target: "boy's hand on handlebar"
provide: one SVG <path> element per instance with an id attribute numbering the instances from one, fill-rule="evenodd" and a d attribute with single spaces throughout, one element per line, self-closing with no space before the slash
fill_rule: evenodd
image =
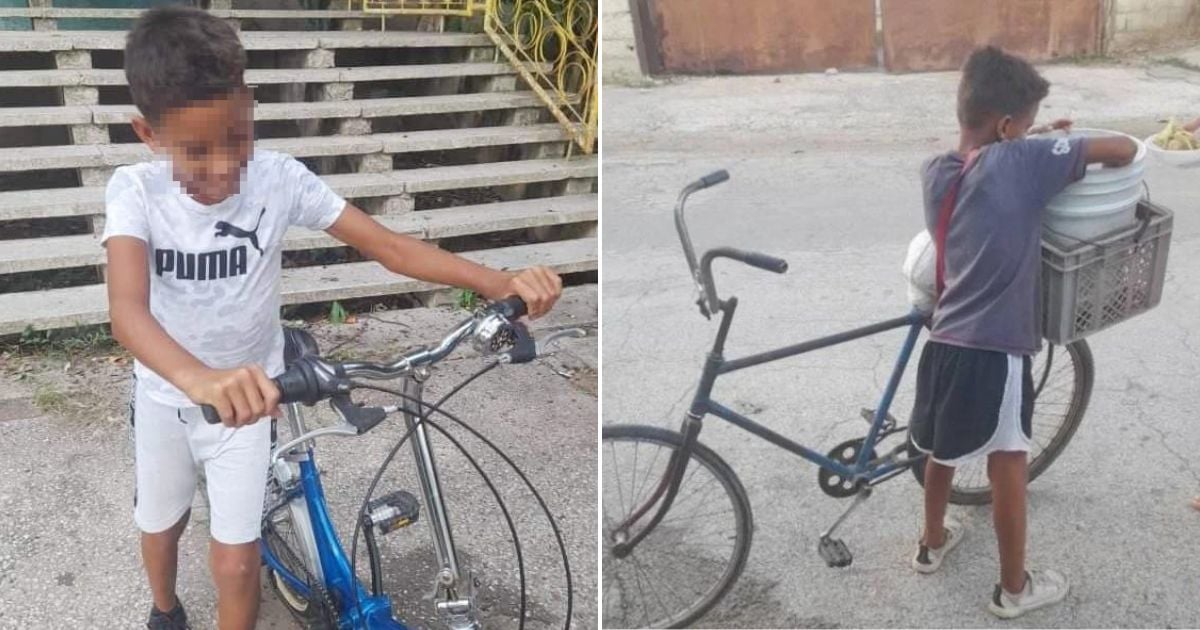
<path id="1" fill-rule="evenodd" d="M 529 317 L 533 319 L 546 314 L 554 305 L 562 294 L 562 279 L 555 273 L 548 268 L 539 266 L 523 270 L 510 277 L 504 292 L 504 296 L 517 295 L 526 303 Z"/>
<path id="2" fill-rule="evenodd" d="M 276 416 L 281 415 L 278 407 L 280 393 L 277 387 L 258 365 L 250 365 L 231 369 L 207 369 L 193 377 L 184 392 L 196 405 L 209 404 L 217 410 L 225 426 L 237 427 L 253 424 L 267 415 Z"/>

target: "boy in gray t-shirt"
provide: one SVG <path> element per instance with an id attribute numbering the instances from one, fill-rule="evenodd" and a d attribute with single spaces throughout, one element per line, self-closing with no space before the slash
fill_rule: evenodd
<path id="1" fill-rule="evenodd" d="M 1137 145 L 1128 138 L 1026 138 L 1050 85 L 1025 61 L 991 46 L 974 51 L 964 67 L 958 95 L 960 149 L 928 160 L 923 171 L 926 226 L 940 243 L 939 299 L 932 318 L 932 333 L 920 359 L 911 429 L 912 443 L 928 455 L 925 472 L 925 527 L 912 567 L 921 574 L 937 571 L 947 553 L 963 538 L 962 525 L 944 519 L 955 467 L 980 456 L 987 456 L 1001 566 L 1001 582 L 995 586 L 988 610 L 1007 619 L 1062 600 L 1069 590 L 1068 580 L 1057 571 L 1026 571 L 1024 562 L 1027 459 L 1034 399 L 1030 357 L 1040 349 L 1041 337 L 1037 312 L 1042 216 L 1048 201 L 1072 182 L 1082 179 L 1088 164 L 1127 165 L 1135 156 Z M 1056 121 L 1053 128 L 1068 128 L 1071 121 Z"/>

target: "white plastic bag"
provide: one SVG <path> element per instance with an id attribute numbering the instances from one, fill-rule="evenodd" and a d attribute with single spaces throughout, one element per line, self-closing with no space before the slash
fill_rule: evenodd
<path id="1" fill-rule="evenodd" d="M 908 299 L 913 306 L 924 313 L 932 313 L 936 302 L 936 249 L 932 238 L 927 230 L 921 230 L 910 242 L 902 271 L 908 282 Z"/>

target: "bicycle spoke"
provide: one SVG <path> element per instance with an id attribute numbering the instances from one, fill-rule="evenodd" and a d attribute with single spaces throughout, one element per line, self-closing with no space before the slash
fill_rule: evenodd
<path id="1" fill-rule="evenodd" d="M 687 520 L 696 520 L 733 512 L 730 510 L 724 510 L 717 512 L 712 512 L 704 514 L 686 517 Z M 660 522 L 660 525 L 666 525 L 672 523 L 679 522 L 685 519 L 683 516 L 678 518 L 666 519 Z"/>
<path id="2" fill-rule="evenodd" d="M 678 462 L 680 443 L 632 439 L 632 449 L 618 436 L 611 442 L 604 465 L 631 469 L 631 474 L 621 471 L 605 477 L 606 483 L 619 484 L 619 490 L 606 490 L 606 507 L 611 512 L 620 499 L 631 510 L 640 509 L 668 480 L 672 463 L 685 466 L 669 511 L 648 535 L 623 558 L 616 558 L 606 550 L 602 591 L 607 626 L 637 627 L 674 625 L 692 618 L 712 604 L 712 600 L 733 576 L 742 551 L 739 506 L 723 472 L 718 470 L 694 451 Z M 615 525 L 609 513 L 601 523 L 610 530 Z M 643 520 L 648 523 L 655 513 L 652 505 Z M 641 453 L 641 441 L 654 452 Z"/>
<path id="3" fill-rule="evenodd" d="M 658 591 L 654 589 L 653 593 L 668 618 L 671 616 L 671 611 L 662 600 L 661 596 L 659 596 Z M 641 571 L 646 578 L 647 582 L 654 583 L 654 581 L 648 573 L 644 569 L 636 559 L 633 559 L 635 568 Z"/>
<path id="4" fill-rule="evenodd" d="M 633 457 L 633 461 L 630 490 L 631 504 L 631 509 L 637 509 L 638 505 L 635 490 L 637 479 L 637 460 L 641 442 L 634 442 L 635 447 Z"/>
<path id="5" fill-rule="evenodd" d="M 631 511 L 626 510 L 620 481 L 619 472 L 617 473 L 617 482 L 614 486 L 617 488 L 622 517 L 622 521 L 629 516 Z M 617 460 L 614 452 L 613 463 Z M 615 447 L 610 446 L 615 452 Z"/>
<path id="6" fill-rule="evenodd" d="M 658 460 L 659 454 L 661 454 L 664 449 L 659 448 L 655 450 L 654 458 L 651 463 L 650 467 L 647 468 L 647 474 L 645 475 L 635 491 L 635 501 L 639 499 L 641 495 L 641 489 L 645 489 L 647 480 L 650 478 L 650 471 L 654 470 L 654 465 Z"/>

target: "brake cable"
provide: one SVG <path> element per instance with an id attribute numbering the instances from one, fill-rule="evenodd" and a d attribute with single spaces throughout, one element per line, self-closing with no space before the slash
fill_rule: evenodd
<path id="1" fill-rule="evenodd" d="M 459 392 L 468 384 L 497 366 L 500 362 L 494 362 L 485 366 L 462 382 L 436 403 L 431 404 L 421 400 L 412 400 L 426 409 L 406 431 L 396 443 L 377 470 L 370 484 L 358 511 L 352 537 L 351 556 L 351 576 L 357 576 L 357 546 L 360 529 L 364 528 L 370 499 L 383 474 L 403 445 L 417 428 L 427 419 L 430 413 L 437 412 L 448 416 L 440 407 L 453 395 Z M 398 391 L 384 390 L 406 400 L 413 398 Z M 352 381 L 351 385 L 362 388 L 375 389 L 363 383 Z M 356 598 L 356 606 L 360 617 L 362 617 L 361 598 Z M 524 625 L 524 612 L 522 608 L 521 630 Z M 522 591 L 522 604 L 524 599 L 524 591 Z M 515 531 L 510 531 L 515 537 Z"/>
<path id="2" fill-rule="evenodd" d="M 539 505 L 554 533 L 564 568 L 564 575 L 567 589 L 566 608 L 566 615 L 564 623 L 564 630 L 569 630 L 573 608 L 573 581 L 571 575 L 569 561 L 561 531 L 556 520 L 550 511 L 544 499 L 521 468 L 503 451 L 490 440 L 465 422 L 439 407 L 449 396 L 462 388 L 466 382 L 442 398 L 435 406 L 396 390 L 371 384 L 361 384 L 360 388 L 377 390 L 395 395 L 400 398 L 428 407 L 459 425 L 480 440 L 504 460 L 522 480 Z M 494 367 L 495 363 L 473 376 L 468 382 Z M 439 432 L 445 432 L 439 428 Z"/>

